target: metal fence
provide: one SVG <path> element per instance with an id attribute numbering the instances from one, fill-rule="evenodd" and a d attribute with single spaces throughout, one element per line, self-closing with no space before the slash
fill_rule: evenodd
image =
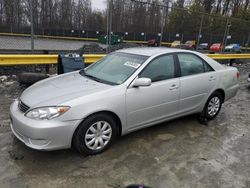
<path id="1" fill-rule="evenodd" d="M 35 35 L 54 36 L 68 37 L 91 38 L 97 38 L 103 35 L 107 35 L 105 31 L 98 31 L 78 30 L 73 28 L 68 30 L 60 29 L 35 29 Z M 211 44 L 214 43 L 219 43 L 223 41 L 224 34 L 225 30 L 226 20 L 221 22 L 222 27 L 218 30 L 220 31 L 213 32 L 213 28 L 209 28 L 209 26 L 203 26 L 202 29 L 200 43 L 206 42 Z M 184 29 L 180 31 L 168 30 L 167 25 L 162 37 L 162 41 L 168 42 L 172 42 L 175 40 L 179 40 L 183 43 L 188 40 L 197 40 L 199 32 L 197 29 L 197 32 L 192 34 L 186 33 Z M 149 33 L 141 32 L 113 31 L 112 34 L 122 36 L 124 40 L 147 41 L 151 39 L 160 38 L 161 32 Z M 228 43 L 238 43 L 242 45 L 248 44 L 250 41 L 250 35 L 247 31 L 242 34 L 238 33 L 236 28 L 233 30 L 229 31 L 228 36 Z M 27 27 L 23 28 L 13 29 L 11 30 L 6 27 L 2 26 L 0 29 L 0 33 L 7 33 L 30 34 L 30 28 Z M 234 23 L 232 22 L 232 28 Z"/>

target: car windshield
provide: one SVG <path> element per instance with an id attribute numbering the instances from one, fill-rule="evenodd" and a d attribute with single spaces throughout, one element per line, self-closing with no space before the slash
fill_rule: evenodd
<path id="1" fill-rule="evenodd" d="M 111 54 L 106 56 L 106 57 L 86 68 L 85 71 L 83 68 L 80 72 L 80 74 L 84 76 L 94 80 L 100 82 L 112 85 L 117 85 L 121 84 L 127 80 L 145 61 L 148 57 L 148 56 L 137 55 L 118 52 L 115 52 Z"/>

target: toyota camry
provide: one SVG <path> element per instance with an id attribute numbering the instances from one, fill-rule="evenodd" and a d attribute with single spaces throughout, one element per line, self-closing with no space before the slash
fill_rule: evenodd
<path id="1" fill-rule="evenodd" d="M 13 102 L 10 108 L 11 128 L 14 135 L 26 145 L 31 148 L 39 150 L 53 150 L 73 147 L 81 153 L 90 154 L 96 154 L 104 151 L 120 136 L 127 134 L 133 131 L 183 116 L 191 114 L 198 114 L 208 120 L 215 118 L 218 114 L 224 102 L 235 96 L 239 87 L 238 83 L 239 73 L 236 68 L 222 65 L 205 55 L 197 52 L 170 48 L 149 48 L 132 48 L 119 50 L 108 55 L 97 62 L 81 70 L 53 77 L 37 82 L 25 90 L 18 99 Z"/>

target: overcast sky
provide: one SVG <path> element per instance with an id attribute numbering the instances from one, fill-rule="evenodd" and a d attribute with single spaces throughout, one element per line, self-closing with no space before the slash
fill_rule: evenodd
<path id="1" fill-rule="evenodd" d="M 107 0 L 92 0 L 92 7 L 93 9 L 97 9 L 102 10 L 106 8 L 106 4 L 105 1 Z"/>

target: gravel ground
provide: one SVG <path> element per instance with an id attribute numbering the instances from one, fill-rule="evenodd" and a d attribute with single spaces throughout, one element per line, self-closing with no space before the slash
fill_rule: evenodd
<path id="1" fill-rule="evenodd" d="M 17 187 L 37 187 L 35 188 L 51 187 L 121 188 L 129 184 L 138 183 L 147 185 L 157 188 L 174 188 L 179 187 L 190 188 L 250 188 L 250 120 L 249 116 L 250 112 L 250 90 L 249 85 L 246 80 L 248 71 L 250 73 L 250 63 L 245 63 L 237 66 L 241 72 L 240 85 L 240 89 L 237 95 L 232 99 L 224 104 L 220 113 L 216 119 L 209 122 L 208 126 L 200 125 L 195 116 L 189 116 L 141 130 L 120 138 L 110 149 L 102 154 L 95 156 L 83 156 L 71 150 L 66 150 L 50 152 L 35 151 L 26 147 L 13 136 L 10 130 L 8 113 L 10 104 L 13 99 L 19 96 L 24 87 L 20 87 L 16 81 L 15 76 L 6 77 L 4 76 L 0 77 L 0 188 Z"/>

